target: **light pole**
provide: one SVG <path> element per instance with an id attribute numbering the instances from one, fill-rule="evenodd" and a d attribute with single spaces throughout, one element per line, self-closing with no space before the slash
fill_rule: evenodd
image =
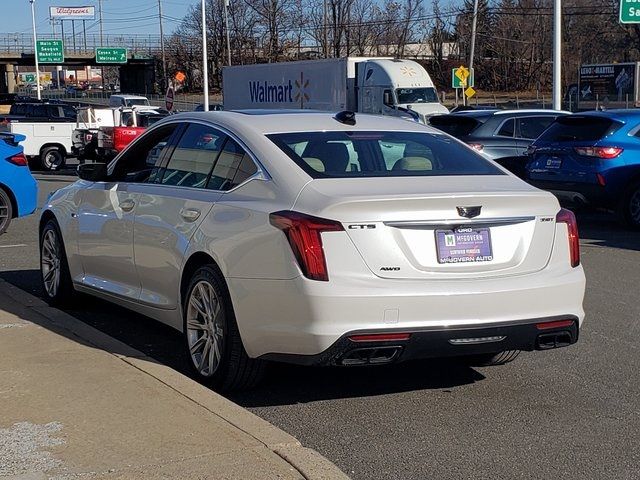
<path id="1" fill-rule="evenodd" d="M 478 0 L 474 0 L 471 36 L 470 52 L 469 61 L 469 71 L 470 79 L 472 74 L 474 61 L 475 52 L 476 34 L 477 26 L 478 4 Z M 467 104 L 467 100 L 466 96 L 463 91 L 463 104 L 465 105 Z"/>
<path id="2" fill-rule="evenodd" d="M 36 23 L 35 18 L 35 0 L 29 0 L 31 5 L 31 6 L 33 33 L 34 52 L 36 75 L 36 79 L 37 99 L 41 100 L 40 82 L 39 73 L 39 67 L 37 47 Z"/>
<path id="3" fill-rule="evenodd" d="M 562 109 L 561 71 L 561 66 L 562 54 L 561 50 L 562 46 L 561 35 L 561 22 L 562 18 L 561 5 L 561 0 L 554 0 L 554 8 L 553 49 L 553 109 L 558 110 Z"/>
<path id="4" fill-rule="evenodd" d="M 206 15 L 205 0 L 201 0 L 202 20 L 202 36 L 203 64 L 203 111 L 209 111 L 209 99 L 208 76 L 207 45 L 206 22 Z"/>

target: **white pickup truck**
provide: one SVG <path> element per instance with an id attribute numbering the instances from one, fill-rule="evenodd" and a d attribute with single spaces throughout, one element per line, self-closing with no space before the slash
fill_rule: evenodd
<path id="1" fill-rule="evenodd" d="M 64 167 L 67 157 L 72 155 L 72 133 L 76 125 L 70 122 L 37 122 L 22 121 L 8 123 L 8 130 L 14 134 L 21 134 L 26 136 L 26 140 L 21 143 L 24 148 L 24 154 L 31 160 L 36 159 L 43 170 L 53 171 Z"/>

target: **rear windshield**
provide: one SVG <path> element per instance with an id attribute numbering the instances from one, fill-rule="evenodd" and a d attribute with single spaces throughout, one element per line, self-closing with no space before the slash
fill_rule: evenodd
<path id="1" fill-rule="evenodd" d="M 607 118 L 595 116 L 582 116 L 575 115 L 557 118 L 542 134 L 538 140 L 550 142 L 594 141 L 599 140 L 615 131 L 623 125 L 616 121 Z"/>
<path id="2" fill-rule="evenodd" d="M 430 125 L 442 131 L 458 138 L 464 136 L 471 134 L 481 123 L 480 121 L 472 117 L 453 115 L 441 115 L 430 117 L 429 121 Z"/>
<path id="3" fill-rule="evenodd" d="M 427 176 L 463 175 L 502 175 L 503 172 L 470 149 L 451 138 L 441 134 L 412 132 L 376 132 L 358 131 L 356 132 L 304 132 L 273 134 L 267 136 L 299 166 L 313 178 Z"/>

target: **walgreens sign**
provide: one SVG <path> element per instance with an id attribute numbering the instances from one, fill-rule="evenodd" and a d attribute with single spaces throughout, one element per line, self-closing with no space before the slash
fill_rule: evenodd
<path id="1" fill-rule="evenodd" d="M 64 20 L 95 20 L 95 6 L 67 7 L 54 7 L 50 7 L 50 18 Z"/>

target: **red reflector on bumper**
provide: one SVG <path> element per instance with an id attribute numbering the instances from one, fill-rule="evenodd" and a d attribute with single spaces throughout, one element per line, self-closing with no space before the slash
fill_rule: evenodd
<path id="1" fill-rule="evenodd" d="M 370 334 L 354 335 L 349 337 L 350 340 L 356 342 L 365 342 L 388 341 L 400 341 L 409 340 L 411 333 L 381 333 L 379 334 Z"/>
<path id="2" fill-rule="evenodd" d="M 560 320 L 558 321 L 547 322 L 541 323 L 537 323 L 535 327 L 539 330 L 545 330 L 558 328 L 569 327 L 574 324 L 574 320 Z"/>

